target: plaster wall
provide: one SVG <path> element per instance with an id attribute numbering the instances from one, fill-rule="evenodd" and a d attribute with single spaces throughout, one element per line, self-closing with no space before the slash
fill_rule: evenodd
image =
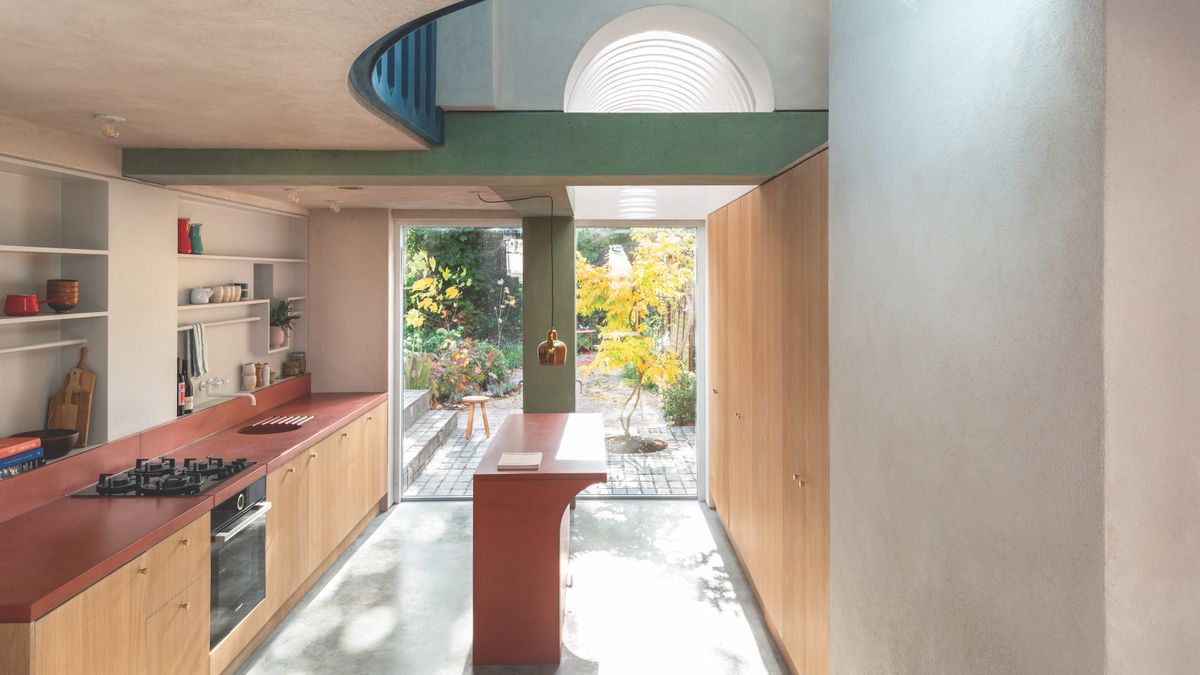
<path id="1" fill-rule="evenodd" d="M 650 0 L 490 0 L 488 10 L 472 8 L 439 21 L 438 32 L 439 85 L 438 104 L 449 107 L 493 107 L 503 110 L 562 110 L 564 90 L 571 67 L 588 39 L 610 21 L 634 9 L 665 4 L 684 5 L 716 15 L 742 32 L 755 44 L 768 66 L 774 86 L 776 110 L 826 110 L 828 106 L 828 5 L 820 0 L 761 0 L 751 3 L 730 3 L 723 0 L 684 0 L 672 3 Z M 494 30 L 492 39 L 484 38 L 490 23 Z M 475 45 L 464 52 L 456 47 L 464 43 Z M 646 26 L 646 30 L 667 29 L 671 26 Z"/>
<path id="2" fill-rule="evenodd" d="M 838 673 L 899 672 L 1097 673 L 1104 669 L 1102 282 L 1103 3 L 1099 0 L 987 2 L 843 1 L 831 4 L 830 191 L 831 670 Z"/>
<path id="3" fill-rule="evenodd" d="M 1193 673 L 1200 658 L 1200 578 L 1200 460 L 1195 443 L 1200 434 L 1200 308 L 1195 295 L 1200 282 L 1200 205 L 1195 196 L 1200 180 L 1200 136 L 1195 125 L 1200 98 L 1200 5 L 1190 0 L 1170 0 L 1150 4 L 1127 0 L 1106 0 L 1105 257 L 1105 399 L 1106 405 L 1105 504 L 1106 526 L 1107 664 L 1109 673 Z"/>
<path id="4" fill-rule="evenodd" d="M 111 176 L 118 176 L 121 172 L 121 151 L 119 147 L 98 138 L 93 139 L 35 124 L 15 118 L 0 115 L 0 154 Z"/>
<path id="5" fill-rule="evenodd" d="M 308 368 L 313 374 L 313 391 L 324 392 L 388 391 L 389 379 L 389 333 L 391 294 L 392 221 L 388 209 L 344 209 L 339 213 L 317 208 L 309 217 L 309 276 L 308 307 L 321 321 L 311 321 L 308 330 Z"/>

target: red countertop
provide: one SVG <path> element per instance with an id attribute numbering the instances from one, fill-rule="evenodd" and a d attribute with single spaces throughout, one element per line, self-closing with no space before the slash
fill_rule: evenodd
<path id="1" fill-rule="evenodd" d="M 474 474 L 474 481 L 589 479 L 599 482 L 607 482 L 607 469 L 604 428 L 601 415 L 597 413 L 536 413 L 532 414 L 510 414 L 490 443 Z M 498 471 L 497 464 L 505 452 L 541 452 L 542 456 L 539 468 L 534 471 Z"/>
<path id="2" fill-rule="evenodd" d="M 32 622 L 212 509 L 213 505 L 302 452 L 345 424 L 388 399 L 384 393 L 349 394 L 307 394 L 170 452 L 169 456 L 220 456 L 226 458 L 247 458 L 259 464 L 207 494 L 193 497 L 114 499 L 63 497 L 0 524 L 0 623 Z M 238 434 L 235 430 L 269 416 L 310 414 L 317 418 L 291 433 L 258 436 Z"/>

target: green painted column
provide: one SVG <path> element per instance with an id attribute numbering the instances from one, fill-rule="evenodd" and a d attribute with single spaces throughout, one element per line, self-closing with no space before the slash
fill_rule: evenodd
<path id="1" fill-rule="evenodd" d="M 523 253 L 524 411 L 529 413 L 550 412 L 574 412 L 576 400 L 576 373 L 574 356 L 576 351 L 575 318 L 576 294 L 575 271 L 575 227 L 573 218 L 565 217 L 547 218 L 549 217 L 523 219 Z M 538 363 L 537 347 L 546 337 L 551 325 L 551 259 L 555 286 L 553 319 L 560 338 L 567 346 L 567 363 L 561 366 L 543 366 Z M 553 251 L 551 257 L 551 235 L 553 226 Z"/>

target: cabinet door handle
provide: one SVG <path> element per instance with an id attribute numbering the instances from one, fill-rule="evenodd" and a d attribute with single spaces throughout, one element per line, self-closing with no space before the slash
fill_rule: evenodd
<path id="1" fill-rule="evenodd" d="M 711 392 L 715 395 L 719 395 L 719 393 L 717 389 L 713 388 Z"/>
<path id="2" fill-rule="evenodd" d="M 296 472 L 296 468 L 294 467 L 289 467 L 288 469 L 288 473 L 294 473 Z"/>
<path id="3" fill-rule="evenodd" d="M 137 574 L 143 574 L 143 575 L 148 573 L 148 568 L 144 567 L 137 569 Z"/>
<path id="4" fill-rule="evenodd" d="M 189 546 L 190 544 L 190 538 L 185 538 L 180 541 L 181 546 Z"/>
<path id="5" fill-rule="evenodd" d="M 310 458 L 314 458 L 312 459 L 318 458 L 318 453 L 314 452 L 312 453 L 310 453 Z"/>
<path id="6" fill-rule="evenodd" d="M 190 602 L 184 602 L 179 605 L 180 609 L 186 610 L 190 609 Z"/>
<path id="7" fill-rule="evenodd" d="M 374 417 L 372 416 L 368 416 L 367 419 L 367 421 L 373 421 L 374 419 Z"/>
<path id="8" fill-rule="evenodd" d="M 803 487 L 807 485 L 807 481 L 801 479 L 801 476 L 798 474 L 792 474 L 792 480 L 797 482 L 799 487 Z"/>
<path id="9" fill-rule="evenodd" d="M 348 433 L 347 432 L 344 432 L 341 434 L 341 438 L 346 438 L 348 437 Z"/>
<path id="10" fill-rule="evenodd" d="M 735 413 L 736 420 L 737 419 L 742 419 L 743 417 L 742 413 Z"/>

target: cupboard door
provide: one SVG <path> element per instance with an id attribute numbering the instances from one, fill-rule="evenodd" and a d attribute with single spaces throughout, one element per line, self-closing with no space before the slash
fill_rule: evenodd
<path id="1" fill-rule="evenodd" d="M 359 508 L 362 504 L 367 468 L 363 450 L 364 420 L 361 416 L 333 435 L 336 444 L 335 455 L 340 465 L 337 469 L 339 480 L 336 503 L 337 513 L 337 527 L 334 533 L 334 548 L 338 544 L 362 517 L 363 510 Z"/>
<path id="2" fill-rule="evenodd" d="M 363 424 L 362 447 L 366 464 L 365 476 L 364 503 L 360 511 L 360 517 L 373 508 L 377 508 L 378 503 L 387 493 L 388 470 L 387 465 L 387 403 L 382 403 L 365 416 Z"/>
<path id="3" fill-rule="evenodd" d="M 206 576 L 194 581 L 181 592 L 168 600 L 165 604 L 146 620 L 145 639 L 146 649 L 144 674 L 151 675 L 170 673 L 174 675 L 209 675 L 209 655 L 210 579 Z M 111 650 L 116 653 L 123 651 L 120 647 Z"/>
<path id="4" fill-rule="evenodd" d="M 794 403 L 784 395 L 785 378 L 796 377 L 796 366 L 790 354 L 795 342 L 784 326 L 785 317 L 791 310 L 787 302 L 789 290 L 784 271 L 789 261 L 783 249 L 784 233 L 789 226 L 788 193 L 785 189 L 762 190 L 759 199 L 752 201 L 750 218 L 755 224 L 750 241 L 751 283 L 754 311 L 754 331 L 761 337 L 748 373 L 752 383 L 753 419 L 752 439 L 754 458 L 752 485 L 752 517 L 754 556 L 757 565 L 753 577 L 768 620 L 778 628 L 782 619 L 784 560 L 783 535 L 784 503 L 784 428 L 795 423 Z"/>
<path id="5" fill-rule="evenodd" d="M 755 456 L 753 449 L 752 429 L 755 422 L 754 389 L 751 377 L 759 343 L 754 331 L 754 300 L 751 280 L 752 260 L 749 242 L 755 235 L 754 217 L 759 193 L 754 191 L 730 205 L 729 251 L 731 256 L 726 344 L 730 356 L 729 405 L 732 415 L 729 420 L 729 477 L 731 534 L 747 566 L 755 567 L 757 553 L 754 539 L 753 510 L 754 489 L 753 484 Z"/>
<path id="6" fill-rule="evenodd" d="M 201 576 L 209 577 L 211 560 L 211 531 L 209 514 L 205 514 L 151 549 L 144 555 L 147 586 L 145 611 L 147 615 L 154 613 L 170 599 L 181 592 L 194 580 Z"/>
<path id="7" fill-rule="evenodd" d="M 318 443 L 308 450 L 304 468 L 308 493 L 307 533 L 306 538 L 308 557 L 306 565 L 310 571 L 316 568 L 334 548 L 337 542 L 334 536 L 339 525 L 336 505 L 337 491 L 342 487 L 336 477 L 337 463 L 335 438 L 339 431 L 332 436 Z"/>
<path id="8" fill-rule="evenodd" d="M 267 498 L 273 505 L 267 516 L 268 520 L 266 554 L 267 582 L 267 598 L 272 614 L 296 591 L 313 570 L 312 561 L 308 553 L 309 525 L 308 521 L 309 505 L 308 479 L 306 468 L 310 460 L 307 453 L 290 461 L 283 467 L 267 475 Z"/>
<path id="9" fill-rule="evenodd" d="M 145 631 L 146 575 L 138 571 L 147 568 L 145 554 L 112 573 L 34 623 L 33 670 L 37 675 L 65 673 L 87 673 L 91 675 L 125 675 L 142 671 L 145 646 Z"/>

